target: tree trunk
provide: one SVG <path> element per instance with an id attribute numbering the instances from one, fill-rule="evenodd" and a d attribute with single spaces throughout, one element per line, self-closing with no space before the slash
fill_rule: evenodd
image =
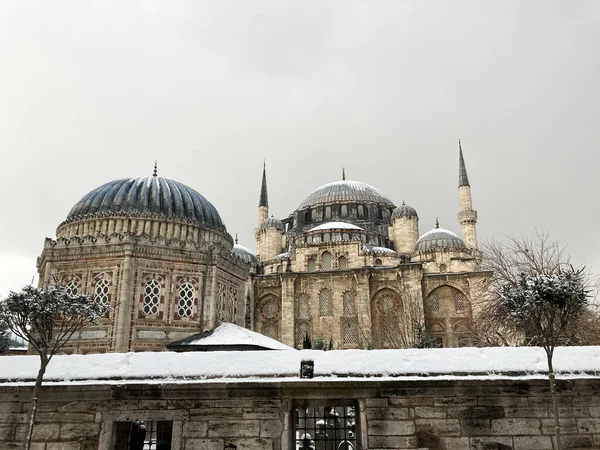
<path id="1" fill-rule="evenodd" d="M 555 430 L 556 450 L 561 450 L 560 435 L 560 427 L 557 395 L 556 391 L 555 378 L 552 361 L 552 352 L 546 351 L 547 355 L 548 369 L 548 375 L 553 406 L 554 422 L 555 426 Z"/>
<path id="2" fill-rule="evenodd" d="M 33 433 L 35 417 L 36 416 L 38 401 L 38 397 L 44 374 L 48 363 L 43 361 L 42 360 L 38 373 L 34 387 L 33 394 L 31 402 L 31 406 L 28 419 L 27 430 L 25 441 L 24 450 L 30 450 Z"/>

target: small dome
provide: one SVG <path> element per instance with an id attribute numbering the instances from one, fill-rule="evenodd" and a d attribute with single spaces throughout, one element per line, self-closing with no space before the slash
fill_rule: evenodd
<path id="1" fill-rule="evenodd" d="M 78 219 L 95 214 L 140 214 L 145 215 L 154 214 L 171 218 L 187 220 L 218 229 L 225 230 L 225 227 L 217 210 L 210 202 L 195 190 L 181 183 L 168 179 L 156 176 L 146 176 L 121 179 L 109 182 L 91 191 L 75 204 L 69 213 L 66 219 Z"/>
<path id="2" fill-rule="evenodd" d="M 257 264 L 258 261 L 255 255 L 251 250 L 244 246 L 235 243 L 232 249 L 232 253 L 236 255 L 240 258 L 247 263 L 253 264 Z"/>
<path id="3" fill-rule="evenodd" d="M 345 222 L 328 222 L 323 224 L 322 224 L 310 229 L 309 232 L 313 231 L 326 230 L 338 229 L 349 230 L 353 230 L 364 231 L 362 228 L 353 224 Z"/>
<path id="4" fill-rule="evenodd" d="M 299 206 L 298 210 L 321 204 L 340 202 L 348 203 L 352 202 L 361 203 L 372 203 L 383 204 L 392 207 L 394 206 L 393 202 L 377 189 L 365 183 L 357 181 L 342 180 L 330 183 L 320 187 L 312 192 Z"/>
<path id="5" fill-rule="evenodd" d="M 418 218 L 418 216 L 416 210 L 410 206 L 406 205 L 403 201 L 403 204 L 395 209 L 394 210 L 391 217 L 392 221 L 393 221 L 398 218 Z"/>
<path id="6" fill-rule="evenodd" d="M 281 231 L 284 231 L 284 226 L 281 220 L 280 220 L 273 216 L 271 216 L 271 217 L 267 219 L 262 223 L 261 228 L 265 229 L 268 228 L 274 228 Z"/>
<path id="7" fill-rule="evenodd" d="M 454 233 L 448 230 L 441 228 L 436 228 L 422 235 L 416 243 L 415 252 L 425 252 L 440 249 L 465 249 L 466 247 L 462 239 L 460 238 Z"/>

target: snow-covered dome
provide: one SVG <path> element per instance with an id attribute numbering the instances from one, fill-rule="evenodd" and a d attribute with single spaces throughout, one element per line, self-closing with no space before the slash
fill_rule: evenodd
<path id="1" fill-rule="evenodd" d="M 317 226 L 310 229 L 309 232 L 315 231 L 340 229 L 345 230 L 353 230 L 364 231 L 363 228 L 353 224 L 345 222 L 328 222 Z"/>
<path id="2" fill-rule="evenodd" d="M 251 250 L 246 247 L 236 243 L 232 249 L 232 253 L 236 255 L 246 262 L 252 264 L 257 264 L 258 262 L 257 258 Z"/>
<path id="3" fill-rule="evenodd" d="M 392 207 L 395 206 L 390 199 L 374 187 L 362 182 L 356 181 L 343 180 L 330 183 L 322 186 L 315 190 L 302 202 L 298 208 L 300 210 L 320 204 L 337 203 L 360 203 L 358 204 L 371 203 L 381 204 Z"/>
<path id="4" fill-rule="evenodd" d="M 410 206 L 407 205 L 403 202 L 401 206 L 397 207 L 393 212 L 391 217 L 392 221 L 393 221 L 398 218 L 418 218 L 418 216 L 416 210 Z"/>
<path id="5" fill-rule="evenodd" d="M 386 247 L 379 246 L 375 246 L 368 244 L 364 244 L 362 247 L 363 251 L 368 254 L 378 254 L 388 256 L 397 256 L 397 252 L 393 250 Z"/>
<path id="6" fill-rule="evenodd" d="M 425 233 L 417 241 L 415 249 L 416 252 L 425 252 L 440 249 L 463 249 L 466 247 L 463 240 L 451 231 L 437 227 L 436 228 Z"/>
<path id="7" fill-rule="evenodd" d="M 281 220 L 280 220 L 273 216 L 271 216 L 271 217 L 267 219 L 261 224 L 261 228 L 274 228 L 281 231 L 284 231 L 284 226 Z"/>

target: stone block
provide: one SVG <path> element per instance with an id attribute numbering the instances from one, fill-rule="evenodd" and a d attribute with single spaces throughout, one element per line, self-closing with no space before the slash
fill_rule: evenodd
<path id="1" fill-rule="evenodd" d="M 190 437 L 194 438 L 201 437 L 206 437 L 208 432 L 208 422 L 192 421 L 184 421 L 182 433 L 184 437 Z"/>
<path id="2" fill-rule="evenodd" d="M 280 420 L 260 420 L 260 437 L 277 438 L 281 436 L 282 430 L 282 425 Z"/>
<path id="3" fill-rule="evenodd" d="M 446 450 L 470 450 L 470 445 L 468 437 L 441 437 L 441 449 Z"/>
<path id="4" fill-rule="evenodd" d="M 405 419 L 409 416 L 408 412 L 408 408 L 400 408 L 388 407 L 386 408 L 371 408 L 367 409 L 366 415 L 368 420 L 392 420 Z"/>
<path id="5" fill-rule="evenodd" d="M 590 416 L 593 417 L 600 417 L 600 407 L 599 407 L 593 406 L 595 407 L 590 407 L 588 408 Z"/>
<path id="6" fill-rule="evenodd" d="M 61 442 L 59 443 L 47 443 L 46 446 L 46 450 L 80 450 L 80 444 L 76 442 Z"/>
<path id="7" fill-rule="evenodd" d="M 224 399 L 222 400 L 215 400 L 215 407 L 220 408 L 251 408 L 254 406 L 251 399 Z"/>
<path id="8" fill-rule="evenodd" d="M 447 418 L 467 418 L 490 419 L 497 419 L 505 417 L 505 412 L 503 407 L 497 406 L 475 406 L 471 407 L 451 407 L 447 408 Z"/>
<path id="9" fill-rule="evenodd" d="M 86 440 L 98 438 L 97 437 L 99 433 L 99 428 L 98 424 L 94 423 L 66 423 L 61 425 L 60 430 L 60 434 L 61 440 L 67 440 L 65 441 L 76 440 Z"/>
<path id="10" fill-rule="evenodd" d="M 422 406 L 418 406 L 413 408 L 414 417 L 419 418 L 446 418 L 446 409 L 440 407 Z"/>
<path id="11" fill-rule="evenodd" d="M 198 449 L 207 450 L 224 450 L 224 443 L 223 439 L 185 439 L 185 450 L 200 450 Z"/>
<path id="12" fill-rule="evenodd" d="M 15 433 L 16 425 L 14 424 L 0 424 L 0 441 L 9 441 L 14 439 L 15 437 Z"/>
<path id="13" fill-rule="evenodd" d="M 533 407 L 515 408 L 509 407 L 504 410 L 506 417 L 511 418 L 548 418 L 548 409 L 544 407 Z"/>
<path id="14" fill-rule="evenodd" d="M 411 421 L 382 421 L 372 420 L 368 422 L 368 435 L 400 436 L 407 435 L 415 434 L 415 424 Z"/>
<path id="15" fill-rule="evenodd" d="M 478 397 L 478 405 L 483 406 L 492 406 L 515 407 L 524 407 L 528 406 L 528 399 L 525 397 Z"/>
<path id="16" fill-rule="evenodd" d="M 379 449 L 387 449 L 410 448 L 415 448 L 417 445 L 417 440 L 416 436 L 408 436 L 404 437 L 400 436 L 368 436 L 368 448 Z"/>
<path id="17" fill-rule="evenodd" d="M 586 417 L 590 417 L 589 408 L 580 406 L 578 407 L 559 407 L 559 417 L 573 418 Z M 553 408 L 549 408 L 548 413 L 549 411 L 549 417 L 554 417 L 554 413 Z"/>
<path id="18" fill-rule="evenodd" d="M 194 409 L 189 411 L 190 418 L 201 419 L 216 419 L 221 418 L 226 419 L 230 419 L 233 417 L 241 417 L 243 410 L 240 408 L 204 408 L 202 409 Z"/>
<path id="19" fill-rule="evenodd" d="M 136 334 L 137 338 L 141 340 L 163 340 L 166 338 L 166 334 L 164 331 L 156 330 L 138 330 Z"/>
<path id="20" fill-rule="evenodd" d="M 507 418 L 503 419 L 491 420 L 491 429 L 493 434 L 502 435 L 536 435 L 541 434 L 541 425 L 540 420 L 527 418 Z"/>
<path id="21" fill-rule="evenodd" d="M 471 450 L 513 450 L 513 441 L 512 437 L 504 436 L 496 436 L 492 437 L 471 437 L 470 442 Z"/>
<path id="22" fill-rule="evenodd" d="M 167 409 L 167 401 L 165 400 L 139 400 L 138 407 L 141 410 L 162 410 Z"/>
<path id="23" fill-rule="evenodd" d="M 107 334 L 108 333 L 104 330 L 85 330 L 80 332 L 80 339 L 85 340 L 89 340 L 102 339 L 106 338 Z"/>
<path id="24" fill-rule="evenodd" d="M 45 441 L 58 440 L 59 436 L 60 430 L 59 424 L 35 424 L 33 431 L 33 440 L 38 441 Z"/>
<path id="25" fill-rule="evenodd" d="M 256 420 L 222 420 L 216 421 L 213 420 L 209 421 L 208 432 L 209 437 L 246 437 L 259 436 L 260 428 L 260 422 Z"/>
<path id="26" fill-rule="evenodd" d="M 279 415 L 279 408 L 270 408 L 264 407 L 262 408 L 245 408 L 243 409 L 241 418 L 246 419 L 278 419 Z"/>
<path id="27" fill-rule="evenodd" d="M 474 419 L 471 418 L 467 419 L 460 419 L 462 434 L 470 436 L 492 435 L 491 426 L 491 421 L 487 419 Z"/>
<path id="28" fill-rule="evenodd" d="M 434 406 L 473 406 L 477 405 L 477 398 L 473 397 L 440 397 L 434 399 Z"/>
<path id="29" fill-rule="evenodd" d="M 434 399 L 431 397 L 398 397 L 396 398 L 389 398 L 389 404 L 396 406 L 434 406 Z"/>
<path id="30" fill-rule="evenodd" d="M 553 450 L 552 440 L 550 436 L 516 436 L 513 438 L 514 446 L 514 450 Z"/>
<path id="31" fill-rule="evenodd" d="M 579 433 L 600 433 L 600 420 L 596 418 L 586 418 L 584 419 L 577 419 L 577 429 Z M 570 433 L 572 432 L 564 430 L 565 433 Z M 562 426 L 562 419 L 561 421 L 561 428 Z"/>
<path id="32" fill-rule="evenodd" d="M 388 406 L 388 399 L 386 398 L 367 398 L 366 401 L 366 406 L 369 407 L 383 407 Z"/>
<path id="33" fill-rule="evenodd" d="M 416 419 L 415 422 L 417 431 L 427 429 L 431 429 L 433 433 L 437 436 L 454 436 L 462 434 L 460 428 L 460 423 L 458 419 Z"/>
<path id="34" fill-rule="evenodd" d="M 568 434 L 571 433 L 577 433 L 577 426 L 576 419 L 566 418 L 560 418 L 559 420 L 561 431 Z M 550 419 L 542 419 L 542 434 L 554 435 L 555 429 L 554 418 Z"/>
<path id="35" fill-rule="evenodd" d="M 273 441 L 269 439 L 261 438 L 255 438 L 253 439 L 232 439 L 234 440 L 225 439 L 225 445 L 229 444 L 233 444 L 236 450 L 273 450 Z"/>
<path id="36" fill-rule="evenodd" d="M 588 449 L 594 447 L 593 437 L 590 435 L 573 435 L 565 434 L 561 433 L 561 447 L 564 449 Z M 554 442 L 554 437 L 552 437 L 552 438 Z"/>

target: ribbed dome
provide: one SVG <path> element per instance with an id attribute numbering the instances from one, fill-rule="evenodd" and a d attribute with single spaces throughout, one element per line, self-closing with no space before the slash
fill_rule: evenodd
<path id="1" fill-rule="evenodd" d="M 339 202 L 374 203 L 394 206 L 393 202 L 377 189 L 363 182 L 343 180 L 330 183 L 320 187 L 312 192 L 300 205 L 297 209 L 302 209 L 319 204 Z"/>
<path id="2" fill-rule="evenodd" d="M 416 243 L 415 251 L 420 252 L 425 252 L 440 249 L 464 249 L 465 247 L 464 241 L 454 233 L 448 230 L 440 228 L 436 228 L 422 235 Z"/>
<path id="3" fill-rule="evenodd" d="M 130 214 L 153 214 L 193 221 L 211 227 L 224 230 L 225 226 L 215 207 L 199 193 L 193 189 L 181 183 L 168 179 L 156 176 L 143 176 L 116 180 L 105 184 L 91 191 L 75 204 L 69 213 L 67 219 L 83 218 L 88 215 L 101 213 Z"/>
<path id="4" fill-rule="evenodd" d="M 271 217 L 267 219 L 261 224 L 261 228 L 276 228 L 277 230 L 284 231 L 284 226 L 281 220 L 278 219 L 273 216 L 271 216 Z"/>
<path id="5" fill-rule="evenodd" d="M 246 262 L 252 264 L 256 264 L 258 261 L 255 255 L 251 250 L 244 246 L 235 243 L 232 249 L 232 253 L 236 255 Z"/>
<path id="6" fill-rule="evenodd" d="M 415 209 L 403 203 L 403 204 L 395 209 L 394 210 L 391 217 L 392 221 L 397 218 L 419 218 Z"/>

